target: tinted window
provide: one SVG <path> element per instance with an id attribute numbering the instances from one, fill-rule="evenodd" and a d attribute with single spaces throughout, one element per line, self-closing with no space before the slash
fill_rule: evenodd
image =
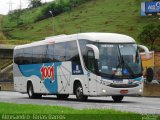
<path id="1" fill-rule="evenodd" d="M 95 65 L 95 59 L 93 50 L 89 50 L 87 54 L 87 66 L 86 66 L 88 69 L 89 70 L 94 73 L 95 73 L 96 70 Z"/>
<path id="2" fill-rule="evenodd" d="M 43 59 L 45 59 L 46 50 L 46 46 L 35 46 L 37 47 L 33 47 L 32 61 L 33 64 L 40 63 L 44 62 L 43 61 Z"/>
<path id="3" fill-rule="evenodd" d="M 23 49 L 16 49 L 14 52 L 14 56 L 15 56 L 14 60 L 16 64 L 23 64 Z"/>
<path id="4" fill-rule="evenodd" d="M 31 47 L 29 48 L 24 48 L 24 50 L 23 57 L 24 55 L 23 60 L 23 64 L 32 64 L 32 48 Z"/>
<path id="5" fill-rule="evenodd" d="M 51 44 L 47 46 L 47 48 L 46 61 L 44 62 L 51 62 L 55 61 L 54 58 L 54 46 L 55 45 Z"/>
<path id="6" fill-rule="evenodd" d="M 65 61 L 66 54 L 65 56 L 66 52 L 66 48 L 65 43 L 57 43 L 56 45 L 55 43 L 54 50 L 54 59 L 55 61 L 53 62 L 61 61 Z"/>
<path id="7" fill-rule="evenodd" d="M 54 44 L 45 45 L 32 47 L 24 48 L 24 52 L 23 54 L 23 49 L 15 50 L 14 57 L 15 55 L 15 62 L 19 64 L 36 64 L 40 63 L 57 62 L 70 61 L 80 63 L 80 60 L 77 45 L 76 41 L 72 41 L 70 42 L 66 42 Z"/>
<path id="8" fill-rule="evenodd" d="M 88 63 L 87 60 L 87 54 L 88 48 L 85 46 L 88 44 L 92 44 L 91 41 L 85 40 L 79 40 L 79 43 L 81 51 L 85 65 L 85 66 L 89 66 L 86 64 Z"/>
<path id="9" fill-rule="evenodd" d="M 94 74 L 96 72 L 97 68 L 96 69 L 97 66 L 94 58 L 94 54 L 92 49 L 88 47 L 85 46 L 88 44 L 96 44 L 94 42 L 87 40 L 79 40 L 79 43 L 81 51 L 83 58 L 84 63 L 87 69 L 93 72 Z"/>
<path id="10" fill-rule="evenodd" d="M 79 52 L 78 54 L 78 49 L 76 41 L 70 41 L 72 42 L 67 42 L 66 45 L 66 52 L 67 50 L 66 55 L 66 61 L 70 61 L 78 63 L 80 63 Z"/>
<path id="11" fill-rule="evenodd" d="M 87 49 L 86 44 L 88 44 L 88 41 L 86 40 L 79 40 L 79 43 L 82 55 L 86 55 L 87 54 L 87 50 L 85 49 Z"/>
<path id="12" fill-rule="evenodd" d="M 14 51 L 14 61 L 17 65 L 18 63 L 18 54 L 19 52 L 16 48 Z"/>

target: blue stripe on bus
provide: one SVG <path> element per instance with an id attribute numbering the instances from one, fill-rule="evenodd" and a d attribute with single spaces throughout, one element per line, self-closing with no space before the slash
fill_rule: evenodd
<path id="1" fill-rule="evenodd" d="M 61 64 L 61 62 L 56 62 L 58 63 L 52 63 L 36 64 L 31 64 L 23 65 L 19 65 L 19 68 L 23 76 L 28 77 L 30 77 L 34 75 L 38 77 L 39 77 L 40 80 L 45 82 L 43 82 L 43 83 L 48 91 L 51 93 L 57 93 L 58 91 L 58 82 L 57 73 L 57 69 Z M 55 73 L 51 73 L 54 75 L 54 80 L 52 80 L 52 76 L 48 77 L 44 76 L 42 76 L 42 67 L 46 68 L 43 70 L 43 74 L 47 74 L 46 73 L 47 70 L 45 69 L 50 67 L 50 69 L 53 65 L 54 66 L 54 70 L 53 72 Z"/>
<path id="2" fill-rule="evenodd" d="M 139 81 L 143 82 L 143 81 L 142 77 L 139 77 L 134 79 L 135 81 Z"/>

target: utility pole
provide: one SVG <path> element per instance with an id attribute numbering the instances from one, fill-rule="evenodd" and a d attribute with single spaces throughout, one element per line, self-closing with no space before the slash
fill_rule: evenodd
<path id="1" fill-rule="evenodd" d="M 8 2 L 9 6 L 9 11 L 12 11 L 12 5 L 15 4 L 11 1 L 13 0 L 9 0 L 9 4 Z"/>
<path id="2" fill-rule="evenodd" d="M 51 11 L 48 12 L 52 15 L 53 21 L 52 19 L 53 30 L 53 34 L 55 32 L 55 28 L 54 19 L 53 12 Z"/>
<path id="3" fill-rule="evenodd" d="M 20 11 L 22 8 L 22 4 L 21 0 L 20 1 Z"/>

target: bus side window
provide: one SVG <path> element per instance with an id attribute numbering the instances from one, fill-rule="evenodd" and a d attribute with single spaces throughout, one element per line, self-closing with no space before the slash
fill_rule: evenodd
<path id="1" fill-rule="evenodd" d="M 24 48 L 23 57 L 23 64 L 32 64 L 32 48 Z"/>
<path id="2" fill-rule="evenodd" d="M 46 45 L 42 45 L 40 46 L 36 46 L 33 48 L 32 61 L 33 64 L 38 64 L 43 62 L 43 60 L 45 60 L 46 49 Z"/>
<path id="3" fill-rule="evenodd" d="M 41 50 L 40 52 L 42 53 L 39 55 L 39 59 L 41 60 L 39 61 L 40 63 L 46 63 L 49 62 L 48 59 L 46 56 L 47 55 L 47 48 L 49 47 L 47 45 L 42 45 L 40 50 Z M 41 61 L 41 62 L 40 61 Z"/>
<path id="4" fill-rule="evenodd" d="M 24 64 L 23 63 L 23 57 L 24 59 L 23 54 L 23 49 L 16 49 L 14 54 L 15 54 L 14 62 L 18 65 Z"/>
<path id="5" fill-rule="evenodd" d="M 54 62 L 55 61 L 54 56 L 54 46 L 55 45 L 52 44 L 48 45 L 47 50 L 46 58 L 44 62 Z"/>
<path id="6" fill-rule="evenodd" d="M 53 62 L 61 62 L 65 61 L 65 51 L 66 47 L 64 42 L 60 43 L 57 43 L 54 47 L 54 59 L 55 61 Z"/>
<path id="7" fill-rule="evenodd" d="M 33 50 L 32 63 L 34 64 L 43 62 L 42 61 L 42 59 L 40 57 L 41 53 L 42 55 L 41 50 L 41 46 L 37 46 L 33 48 L 35 50 Z"/>
<path id="8" fill-rule="evenodd" d="M 18 53 L 19 55 L 19 50 L 17 49 L 15 49 L 14 54 L 14 63 L 18 64 L 19 62 Z"/>
<path id="9" fill-rule="evenodd" d="M 87 65 L 87 57 L 88 59 L 87 54 L 88 48 L 87 50 L 86 44 L 92 44 L 94 43 L 88 40 L 82 40 L 84 39 L 80 40 L 79 41 L 80 49 L 82 54 L 85 66 L 88 68 Z"/>
<path id="10" fill-rule="evenodd" d="M 88 70 L 89 70 L 94 73 L 95 73 L 96 69 L 95 71 L 95 59 L 93 50 L 88 50 L 87 55 L 87 66 Z"/>
<path id="11" fill-rule="evenodd" d="M 66 61 L 71 61 L 75 63 L 80 64 L 80 60 L 79 56 L 78 49 L 76 41 L 70 41 L 72 42 L 67 42 L 66 45 Z"/>

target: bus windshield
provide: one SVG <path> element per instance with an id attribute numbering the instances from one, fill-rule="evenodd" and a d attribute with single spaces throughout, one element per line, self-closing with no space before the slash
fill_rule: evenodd
<path id="1" fill-rule="evenodd" d="M 99 48 L 100 58 L 98 61 L 98 66 L 99 72 L 101 75 L 102 76 L 108 76 L 116 78 L 131 78 L 138 77 L 142 75 L 142 70 L 141 61 L 137 45 L 135 44 L 103 44 L 99 43 L 97 47 Z"/>

